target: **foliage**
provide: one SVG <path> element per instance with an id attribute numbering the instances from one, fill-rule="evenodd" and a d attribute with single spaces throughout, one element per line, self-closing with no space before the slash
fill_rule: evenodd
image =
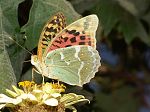
<path id="1" fill-rule="evenodd" d="M 31 50 L 37 46 L 37 44 L 41 30 L 46 21 L 51 16 L 56 13 L 61 11 L 62 12 L 67 15 L 67 21 L 70 22 L 77 19 L 79 16 L 74 10 L 71 5 L 67 1 L 59 0 L 53 1 L 47 0 L 39 1 L 41 0 L 35 1 L 34 0 L 32 5 L 32 1 L 25 1 L 13 0 L 9 0 L 6 2 L 5 0 L 1 0 L 0 3 L 1 13 L 1 30 L 0 28 L 1 34 L 0 38 L 1 37 L 0 41 L 1 45 L 1 70 L 0 74 L 2 78 L 0 80 L 2 88 L 1 92 L 4 92 L 5 88 L 9 88 L 12 84 L 16 84 L 16 78 L 18 82 L 21 78 L 21 75 L 25 58 L 27 58 L 29 53 L 16 44 L 20 44 L 22 47 L 26 47 L 29 50 Z M 24 18 L 22 14 L 23 10 L 24 4 L 27 5 L 27 2 L 31 2 L 32 6 L 30 11 L 26 13 L 30 13 L 28 22 L 22 27 L 22 21 L 25 22 Z M 25 6 L 25 9 L 26 8 L 30 9 L 30 4 L 29 6 Z M 27 75 L 28 75 L 32 74 L 29 71 Z M 9 82 L 10 84 L 5 84 L 5 82 Z M 25 13 L 24 15 L 29 15 Z M 19 19 L 21 21 L 18 21 L 18 17 Z M 16 77 L 14 76 L 15 73 Z"/>
<path id="2" fill-rule="evenodd" d="M 73 0 L 72 1 L 74 5 L 75 9 L 81 13 L 83 12 L 82 9 L 90 11 L 90 13 L 95 13 L 101 18 L 100 20 L 103 27 L 104 33 L 106 36 L 111 32 L 113 28 L 115 28 L 119 31 L 118 32 L 122 33 L 124 37 L 126 42 L 129 44 L 136 38 L 138 37 L 139 38 L 144 42 L 149 45 L 150 45 L 149 32 L 146 31 L 146 27 L 144 23 L 146 23 L 148 28 L 150 27 L 149 20 L 149 10 L 148 12 L 150 2 L 147 0 L 142 1 L 140 0 L 136 0 L 136 2 L 133 0 L 106 0 L 93 0 L 96 2 L 92 3 L 94 1 L 90 0 L 87 2 L 85 1 L 87 0 L 76 0 L 76 2 Z M 85 6 L 86 5 L 83 3 L 88 3 L 91 5 L 87 8 L 83 6 Z M 83 7 L 85 8 L 81 8 Z M 79 5 L 80 4 L 82 5 Z"/>
<path id="3" fill-rule="evenodd" d="M 138 111 L 137 108 L 139 102 L 138 99 L 133 97 L 135 93 L 135 91 L 136 89 L 131 87 L 125 86 L 127 87 L 123 87 L 113 92 L 111 93 L 113 94 L 104 93 L 106 92 L 102 93 L 104 92 L 98 93 L 96 95 L 96 99 L 97 103 L 95 105 L 97 109 L 97 111 L 100 110 L 103 112 L 103 111 L 106 112 L 112 112 L 112 110 L 116 112 L 128 112 L 128 111 L 132 112 L 136 112 Z M 118 107 L 119 105 L 119 109 Z"/>
<path id="4" fill-rule="evenodd" d="M 80 17 L 79 13 L 84 16 L 90 14 L 94 13 L 98 15 L 100 20 L 100 25 L 103 29 L 102 33 L 100 28 L 97 33 L 97 38 L 100 42 L 97 43 L 97 48 L 101 55 L 102 59 L 102 67 L 100 67 L 100 71 L 95 79 L 84 87 L 85 93 L 90 92 L 90 95 L 87 95 L 87 97 L 95 96 L 91 104 L 85 107 L 88 111 L 107 112 L 111 112 L 115 111 L 120 112 L 136 112 L 141 107 L 140 104 L 143 106 L 149 105 L 147 99 L 144 98 L 150 96 L 150 93 L 148 89 L 150 82 L 150 77 L 149 75 L 150 63 L 149 59 L 150 57 L 150 1 L 148 0 L 79 0 L 24 0 L 0 0 L 0 69 L 0 92 L 4 94 L 4 89 L 12 86 L 9 86 L 21 80 L 31 79 L 31 66 L 29 63 L 25 63 L 24 61 L 30 59 L 30 54 L 24 49 L 28 49 L 30 51 L 37 47 L 38 42 L 41 31 L 46 21 L 53 15 L 58 12 L 62 12 L 65 14 L 68 24 L 74 21 Z M 72 91 L 82 92 L 81 90 L 75 89 Z M 22 48 L 16 44 L 20 45 L 24 48 Z M 82 110 L 82 108 L 78 108 L 78 110 Z"/>
<path id="5" fill-rule="evenodd" d="M 100 24 L 103 29 L 102 33 L 98 32 L 97 38 L 100 42 L 97 43 L 97 48 L 100 52 L 102 59 L 102 67 L 100 67 L 100 71 L 95 79 L 97 83 L 89 87 L 91 87 L 96 93 L 96 105 L 97 111 L 107 112 L 118 111 L 118 112 L 127 111 L 134 112 L 139 110 L 135 110 L 140 108 L 139 104 L 135 102 L 140 102 L 146 108 L 144 109 L 150 111 L 150 109 L 146 109 L 149 101 L 145 98 L 149 98 L 150 94 L 149 90 L 146 86 L 150 84 L 149 75 L 150 65 L 149 61 L 150 55 L 150 25 L 150 12 L 149 7 L 150 9 L 150 4 L 149 0 L 90 0 L 70 0 L 70 1 L 78 13 L 82 13 L 83 16 L 88 14 L 95 13 L 99 16 L 100 20 Z M 134 89 L 134 93 L 132 97 L 128 99 L 126 93 L 130 88 L 130 95 Z M 101 89 L 100 94 L 97 89 L 97 84 L 101 84 Z M 120 102 L 116 106 L 116 98 L 125 102 Z M 129 102 L 133 102 L 130 105 L 126 104 L 126 100 L 127 98 Z M 138 99 L 142 99 L 146 104 L 146 105 L 141 101 Z M 127 91 L 123 91 L 125 86 Z M 120 93 L 117 95 L 113 93 Z"/>
<path id="6" fill-rule="evenodd" d="M 9 54 L 8 56 L 8 51 L 7 46 L 10 46 L 11 44 L 11 42 L 9 38 L 12 38 L 14 35 L 15 34 L 15 30 L 19 25 L 16 20 L 17 16 L 17 6 L 19 3 L 19 1 L 8 1 L 7 3 L 3 0 L 1 0 L 0 3 L 0 78 L 0 92 L 2 92 L 4 93 L 6 88 L 7 88 L 11 87 L 9 86 L 16 83 L 16 80 L 14 72 L 11 64 Z M 16 5 L 11 5 L 14 4 Z"/>

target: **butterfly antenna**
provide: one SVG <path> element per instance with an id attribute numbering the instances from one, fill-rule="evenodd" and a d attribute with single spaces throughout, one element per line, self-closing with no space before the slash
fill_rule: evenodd
<path id="1" fill-rule="evenodd" d="M 28 61 L 23 61 L 26 62 L 31 62 L 31 60 L 26 60 Z"/>
<path id="2" fill-rule="evenodd" d="M 26 51 L 30 54 L 33 55 L 30 51 L 26 49 L 13 39 L 10 37 L 8 38 L 13 41 L 20 47 Z"/>

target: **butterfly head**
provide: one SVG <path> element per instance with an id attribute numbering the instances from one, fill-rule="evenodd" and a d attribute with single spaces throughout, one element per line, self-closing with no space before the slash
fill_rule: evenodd
<path id="1" fill-rule="evenodd" d="M 32 55 L 31 57 L 31 61 L 32 65 L 34 65 L 38 64 L 38 56 L 36 55 Z"/>

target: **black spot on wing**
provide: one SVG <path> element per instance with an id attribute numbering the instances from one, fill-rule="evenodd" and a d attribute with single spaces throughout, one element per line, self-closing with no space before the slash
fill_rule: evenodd
<path id="1" fill-rule="evenodd" d="M 85 45 L 85 42 L 79 42 L 79 45 Z"/>
<path id="2" fill-rule="evenodd" d="M 56 23 L 54 19 L 50 22 L 55 25 Z"/>
<path id="3" fill-rule="evenodd" d="M 57 18 L 55 21 L 56 24 L 60 23 L 61 21 L 62 20 Z"/>
<path id="4" fill-rule="evenodd" d="M 66 32 L 70 33 L 68 34 L 73 34 L 74 36 L 78 36 L 80 33 L 75 30 L 70 30 L 72 31 L 66 30 Z"/>
<path id="5" fill-rule="evenodd" d="M 56 37 L 55 36 L 55 35 L 56 34 L 52 35 L 52 38 Z"/>
<path id="6" fill-rule="evenodd" d="M 82 34 L 85 34 L 85 31 L 82 31 Z"/>
<path id="7" fill-rule="evenodd" d="M 81 33 L 77 32 L 76 32 L 72 35 L 77 36 Z"/>
<path id="8" fill-rule="evenodd" d="M 61 44 L 62 42 L 63 41 L 55 40 L 55 42 Z"/>
<path id="9" fill-rule="evenodd" d="M 46 43 L 42 43 L 43 46 L 48 46 L 48 44 Z"/>
<path id="10" fill-rule="evenodd" d="M 52 46 L 59 48 L 60 48 L 58 45 L 52 44 Z"/>
<path id="11" fill-rule="evenodd" d="M 68 38 L 69 37 L 64 37 L 63 39 L 63 37 L 61 38 L 65 41 L 63 42 L 67 42 Z"/>
<path id="12" fill-rule="evenodd" d="M 91 41 L 90 42 L 89 40 L 88 45 L 91 46 Z"/>
<path id="13" fill-rule="evenodd" d="M 48 41 L 47 38 L 42 38 L 42 41 Z"/>
<path id="14" fill-rule="evenodd" d="M 68 33 L 68 30 L 66 28 L 65 31 L 66 32 Z"/>
<path id="15" fill-rule="evenodd" d="M 85 40 L 85 36 L 80 36 L 81 41 L 82 40 Z"/>
<path id="16" fill-rule="evenodd" d="M 76 37 L 74 37 L 70 39 L 71 43 L 77 42 L 76 41 Z"/>
<path id="17" fill-rule="evenodd" d="M 64 47 L 69 47 L 73 45 L 67 45 Z"/>
<path id="18" fill-rule="evenodd" d="M 59 26 L 58 28 L 59 32 L 61 28 Z"/>
<path id="19" fill-rule="evenodd" d="M 61 20 L 60 22 L 60 18 L 59 20 L 58 18 L 53 20 L 52 19 L 51 24 L 56 25 L 56 24 L 60 24 Z"/>
<path id="20" fill-rule="evenodd" d="M 77 30 L 73 30 L 69 31 L 68 29 L 68 33 L 70 34 L 74 34 L 76 31 Z"/>
<path id="21" fill-rule="evenodd" d="M 46 31 L 51 32 L 57 33 L 57 29 L 56 29 L 52 27 L 48 28 L 47 26 Z"/>
<path id="22" fill-rule="evenodd" d="M 48 38 L 46 37 L 51 38 L 51 35 L 46 35 L 44 32 L 44 37 L 46 38 Z"/>

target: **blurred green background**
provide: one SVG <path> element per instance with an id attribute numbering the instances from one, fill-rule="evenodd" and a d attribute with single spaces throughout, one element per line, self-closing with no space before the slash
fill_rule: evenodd
<path id="1" fill-rule="evenodd" d="M 83 103 L 76 105 L 78 112 L 150 112 L 150 0 L 67 0 L 12 0 L 0 0 L 0 89 L 1 93 L 5 93 L 5 88 L 10 88 L 12 84 L 17 84 L 17 82 L 24 80 L 31 80 L 31 70 L 33 66 L 29 62 L 25 62 L 25 60 L 30 60 L 31 55 L 24 49 L 26 49 L 35 54 L 40 34 L 44 24 L 50 17 L 58 12 L 63 12 L 66 17 L 67 23 L 69 24 L 83 16 L 91 14 L 97 14 L 100 21 L 99 26 L 96 37 L 97 39 L 97 49 L 100 53 L 102 66 L 100 68 L 94 79 L 92 79 L 90 83 L 86 84 L 83 88 L 74 87 L 67 85 L 67 92 L 75 92 L 78 94 L 83 94 L 87 98 L 91 100 L 90 104 Z M 42 78 L 40 75 L 36 75 L 37 82 L 41 82 Z M 13 41 L 9 38 L 12 38 L 24 48 L 22 48 Z"/>

